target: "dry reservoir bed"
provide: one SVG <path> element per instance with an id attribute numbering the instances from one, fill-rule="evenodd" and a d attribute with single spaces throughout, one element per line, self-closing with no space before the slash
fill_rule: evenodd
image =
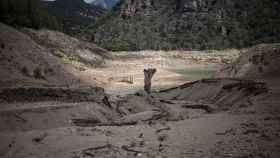
<path id="1" fill-rule="evenodd" d="M 239 56 L 240 52 L 239 50 L 226 50 L 224 51 L 153 51 L 125 52 L 112 52 L 115 60 L 109 60 L 103 68 L 95 69 L 88 69 L 80 74 L 82 81 L 86 81 L 88 83 L 96 83 L 96 80 L 103 87 L 104 87 L 107 93 L 115 95 L 121 95 L 130 94 L 143 89 L 144 83 L 144 75 L 143 70 L 146 68 L 156 68 L 157 72 L 153 78 L 153 83 L 154 90 L 158 90 L 180 85 L 191 81 L 213 77 L 218 70 L 224 65 L 234 60 Z"/>
<path id="2" fill-rule="evenodd" d="M 0 112 L 1 123 L 0 128 L 0 157 L 8 158 L 13 157 L 28 158 L 32 157 L 57 158 L 133 158 L 161 158 L 166 157 L 178 158 L 189 157 L 193 158 L 224 157 L 250 157 L 279 158 L 279 141 L 280 126 L 278 89 L 270 89 L 269 85 L 260 82 L 227 79 L 217 80 L 211 79 L 185 84 L 174 89 L 170 89 L 159 93 L 154 93 L 149 97 L 142 93 L 132 94 L 117 100 L 112 100 L 104 96 L 103 99 L 94 101 L 72 102 L 52 101 L 16 103 L 2 103 L 3 108 Z"/>
<path id="3" fill-rule="evenodd" d="M 0 157 L 7 158 L 28 158 L 32 157 L 43 158 L 189 158 L 278 158 L 280 154 L 280 117 L 279 82 L 267 80 L 258 81 L 235 79 L 205 79 L 192 82 L 188 82 L 210 75 L 225 62 L 231 58 L 221 54 L 202 55 L 197 52 L 173 55 L 168 52 L 154 53 L 149 52 L 125 53 L 120 52 L 115 55 L 115 60 L 108 61 L 106 67 L 97 69 L 89 69 L 81 74 L 81 78 L 89 83 L 98 82 L 105 87 L 105 91 L 112 95 L 105 94 L 101 89 L 69 89 L 53 88 L 49 89 L 43 88 L 7 89 L 1 92 L 2 99 L 0 114 Z M 134 93 L 143 87 L 143 67 L 154 67 L 159 70 L 153 80 L 154 92 L 149 96 L 142 92 Z M 18 91 L 23 91 L 34 97 L 22 96 Z M 130 75 L 133 79 L 133 83 L 128 83 Z M 14 102 L 5 99 L 13 96 Z M 115 97 L 120 94 L 123 97 Z"/>

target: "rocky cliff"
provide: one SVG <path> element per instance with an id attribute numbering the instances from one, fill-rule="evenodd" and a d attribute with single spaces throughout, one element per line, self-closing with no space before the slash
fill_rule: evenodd
<path id="1" fill-rule="evenodd" d="M 280 37 L 280 14 L 277 13 L 280 6 L 280 2 L 273 0 L 218 0 L 144 0 L 140 1 L 132 0 L 123 0 L 115 9 L 97 22 L 96 26 L 88 30 L 91 34 L 91 39 L 106 48 L 113 50 L 150 49 L 205 49 L 216 48 L 214 49 L 233 47 L 244 47 L 260 43 L 279 41 Z"/>
<path id="2" fill-rule="evenodd" d="M 111 9 L 120 1 L 118 0 L 93 0 L 95 1 L 91 2 L 91 5 L 95 6 L 99 6 L 105 9 Z"/>

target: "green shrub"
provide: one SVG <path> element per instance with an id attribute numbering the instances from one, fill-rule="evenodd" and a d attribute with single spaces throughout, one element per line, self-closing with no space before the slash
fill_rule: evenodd
<path id="1" fill-rule="evenodd" d="M 136 44 L 135 44 L 131 42 L 121 41 L 117 41 L 119 42 L 107 42 L 101 45 L 104 48 L 111 51 L 134 51 L 138 50 Z"/>
<path id="2" fill-rule="evenodd" d="M 55 71 L 51 68 L 47 68 L 49 69 L 44 69 L 44 72 L 45 74 L 52 73 Z"/>
<path id="3" fill-rule="evenodd" d="M 3 43 L 1 43 L 1 48 L 4 49 L 5 49 L 5 44 Z"/>
<path id="4" fill-rule="evenodd" d="M 28 68 L 24 66 L 21 70 L 22 74 L 26 76 L 30 76 Z"/>
<path id="5" fill-rule="evenodd" d="M 9 25 L 24 27 L 28 27 L 37 29 L 42 28 L 47 28 L 51 29 L 60 30 L 62 29 L 62 22 L 61 22 L 55 17 L 49 14 L 47 10 L 41 7 L 40 2 L 40 0 L 1 0 L 0 3 L 0 21 Z"/>
<path id="6" fill-rule="evenodd" d="M 41 68 L 40 67 L 36 67 L 33 72 L 33 77 L 37 79 L 45 79 L 45 77 L 43 72 Z"/>

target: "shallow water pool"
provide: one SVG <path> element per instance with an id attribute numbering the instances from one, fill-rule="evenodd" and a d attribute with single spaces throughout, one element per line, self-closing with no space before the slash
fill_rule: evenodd
<path id="1" fill-rule="evenodd" d="M 205 78 L 210 78 L 214 76 L 216 72 L 216 70 L 212 69 L 194 68 L 196 69 L 178 69 L 172 70 L 175 72 L 184 76 L 189 80 L 199 80 Z"/>

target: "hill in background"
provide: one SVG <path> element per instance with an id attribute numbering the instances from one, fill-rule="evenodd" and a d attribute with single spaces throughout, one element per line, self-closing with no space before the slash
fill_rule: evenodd
<path id="1" fill-rule="evenodd" d="M 280 15 L 278 11 L 280 7 L 280 2 L 273 0 L 249 0 L 245 1 L 241 0 L 227 0 L 223 1 L 211 0 L 152 0 L 145 0 L 141 1 L 129 0 L 122 0 L 115 9 L 99 20 L 96 25 L 88 29 L 84 36 L 105 48 L 112 50 L 129 50 L 160 49 L 221 49 L 231 47 L 245 47 L 261 43 L 271 43 L 279 41 L 280 37 Z"/>
<path id="2" fill-rule="evenodd" d="M 54 16 L 57 17 L 63 22 L 64 26 L 64 32 L 65 32 L 71 35 L 74 35 L 78 33 L 83 29 L 89 25 L 93 24 L 94 23 L 96 18 L 104 14 L 106 10 L 101 7 L 96 5 L 92 5 L 88 4 L 82 0 L 57 0 L 55 1 L 41 1 L 41 5 L 47 10 Z"/>
<path id="3" fill-rule="evenodd" d="M 19 0 L 21 1 L 15 0 L 1 0 L 0 3 L 0 21 L 7 24 L 15 26 L 25 27 L 36 28 L 36 29 L 43 28 L 47 28 L 57 30 L 62 30 L 63 26 L 62 22 L 58 20 L 58 18 L 54 16 L 49 14 L 49 12 L 45 9 L 41 7 L 40 2 L 39 0 Z"/>

